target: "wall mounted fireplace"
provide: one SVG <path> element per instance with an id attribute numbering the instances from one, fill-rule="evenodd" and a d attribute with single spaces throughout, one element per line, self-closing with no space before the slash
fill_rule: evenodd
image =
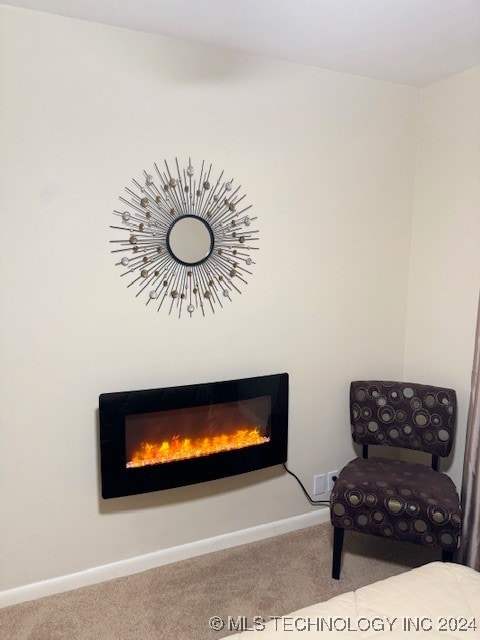
<path id="1" fill-rule="evenodd" d="M 219 382 L 137 391 L 106 393 L 99 396 L 101 474 L 103 499 L 149 492 L 217 479 L 256 470 L 285 462 L 287 458 L 288 416 L 288 373 Z"/>

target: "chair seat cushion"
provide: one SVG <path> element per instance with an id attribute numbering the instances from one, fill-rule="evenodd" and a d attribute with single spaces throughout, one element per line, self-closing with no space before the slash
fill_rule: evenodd
<path id="1" fill-rule="evenodd" d="M 437 547 L 447 551 L 453 551 L 457 549 L 461 523 L 459 497 L 453 482 L 447 475 L 420 464 L 373 457 L 368 459 L 357 458 L 348 463 L 340 473 L 331 495 L 331 521 L 333 526 L 396 539 Z"/>

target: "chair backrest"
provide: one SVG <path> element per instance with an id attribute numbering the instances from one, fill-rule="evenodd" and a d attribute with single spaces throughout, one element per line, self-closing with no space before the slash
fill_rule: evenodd
<path id="1" fill-rule="evenodd" d="M 384 445 L 419 450 L 437 456 L 448 457 L 452 447 L 456 423 L 457 407 L 456 393 L 453 389 L 413 383 L 388 381 L 353 381 L 350 388 L 350 412 L 353 440 L 360 445 Z"/>

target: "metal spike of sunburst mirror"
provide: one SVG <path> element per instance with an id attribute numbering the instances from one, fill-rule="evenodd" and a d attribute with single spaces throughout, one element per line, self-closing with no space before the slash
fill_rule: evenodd
<path id="1" fill-rule="evenodd" d="M 211 164 L 208 168 L 203 161 L 198 175 L 190 159 L 187 167 L 181 169 L 176 158 L 173 173 L 165 159 L 163 171 L 154 163 L 154 175 L 144 171 L 141 181 L 132 178 L 133 188 L 125 187 L 126 196 L 121 195 L 122 209 L 112 211 L 120 223 L 110 227 L 117 232 L 121 232 L 122 238 L 111 240 L 115 247 L 112 252 L 118 259 L 117 265 L 121 270 L 121 276 L 129 281 L 128 287 L 136 288 L 136 297 L 143 296 L 147 305 L 155 305 L 158 311 L 163 307 L 178 314 L 179 319 L 184 311 L 191 317 L 222 306 L 222 302 L 230 300 L 233 293 L 241 293 L 240 286 L 247 283 L 251 265 L 255 264 L 251 253 L 259 248 L 251 245 L 258 240 L 258 230 L 252 230 L 252 223 L 258 218 L 248 215 L 252 205 L 244 205 L 245 196 L 240 193 L 241 186 L 235 186 L 233 178 L 225 181 L 223 169 L 216 180 L 213 176 Z"/>

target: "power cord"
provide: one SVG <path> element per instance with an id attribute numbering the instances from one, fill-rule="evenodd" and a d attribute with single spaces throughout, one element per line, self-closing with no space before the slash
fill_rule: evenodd
<path id="1" fill-rule="evenodd" d="M 313 500 L 310 496 L 305 487 L 297 475 L 288 469 L 285 463 L 282 463 L 285 470 L 292 476 L 296 479 L 299 484 L 309 503 L 313 505 L 322 504 L 329 505 L 331 501 L 327 500 Z M 331 478 L 336 482 L 336 477 Z"/>

